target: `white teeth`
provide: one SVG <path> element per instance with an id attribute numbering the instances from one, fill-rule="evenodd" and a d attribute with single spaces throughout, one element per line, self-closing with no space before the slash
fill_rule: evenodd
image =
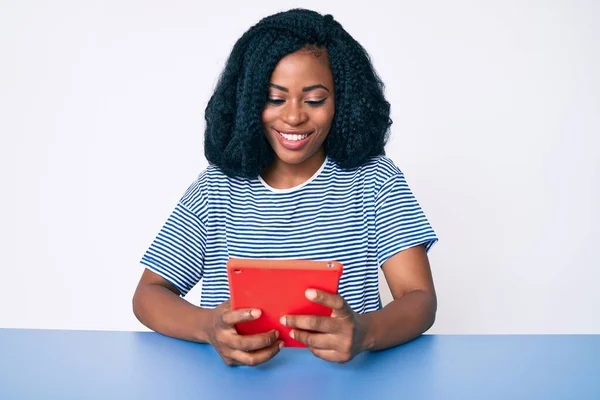
<path id="1" fill-rule="evenodd" d="M 282 137 L 287 140 L 293 141 L 297 141 L 304 140 L 307 136 L 308 138 L 308 134 L 301 135 L 295 134 L 288 134 L 280 132 L 279 132 Z"/>

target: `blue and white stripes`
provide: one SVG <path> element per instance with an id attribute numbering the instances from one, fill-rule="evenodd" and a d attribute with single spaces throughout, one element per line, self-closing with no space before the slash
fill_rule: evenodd
<path id="1" fill-rule="evenodd" d="M 409 188 L 402 173 L 390 159 L 382 156 L 371 159 L 366 165 L 354 170 L 341 170 L 333 160 L 327 159 L 319 171 L 305 184 L 289 190 L 279 190 L 271 188 L 259 178 L 250 180 L 229 178 L 218 169 L 212 166 L 203 171 L 185 193 L 141 261 L 143 265 L 167 279 L 184 295 L 202 279 L 202 292 L 200 306 L 211 308 L 230 298 L 225 264 L 229 257 L 250 258 L 337 260 L 344 264 L 344 272 L 340 281 L 339 292 L 357 313 L 376 311 L 380 306 L 378 283 L 378 267 L 397 252 L 424 243 L 428 251 L 437 238 L 421 208 Z"/>

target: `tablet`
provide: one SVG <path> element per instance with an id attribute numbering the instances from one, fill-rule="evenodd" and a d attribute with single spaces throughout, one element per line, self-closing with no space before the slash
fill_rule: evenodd
<path id="1" fill-rule="evenodd" d="M 305 297 L 305 291 L 310 288 L 323 290 L 336 295 L 343 268 L 341 263 L 334 261 L 251 259 L 230 258 L 227 263 L 227 269 L 232 309 L 249 308 L 257 308 L 262 310 L 261 317 L 256 320 L 236 324 L 236 328 L 239 333 L 247 335 L 267 332 L 273 329 L 279 330 L 279 339 L 288 347 L 307 347 L 302 343 L 293 339 L 288 335 L 291 329 L 280 324 L 279 319 L 285 315 L 310 315 L 329 316 L 333 312 L 330 308 L 312 302 Z"/>

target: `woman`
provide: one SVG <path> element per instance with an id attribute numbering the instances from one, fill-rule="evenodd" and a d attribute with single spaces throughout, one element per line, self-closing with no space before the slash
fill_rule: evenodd
<path id="1" fill-rule="evenodd" d="M 237 41 L 206 110 L 205 155 L 211 165 L 192 183 L 140 262 L 146 266 L 133 299 L 134 314 L 149 328 L 172 337 L 212 344 L 228 365 L 256 365 L 271 359 L 282 347 L 276 331 L 258 335 L 238 336 L 234 324 L 260 317 L 260 310 L 230 310 L 225 263 L 229 257 L 337 260 L 345 265 L 338 295 L 308 289 L 306 297 L 333 309 L 331 317 L 287 316 L 280 322 L 292 328 L 291 336 L 306 344 L 317 357 L 334 362 L 346 362 L 362 351 L 390 348 L 419 336 L 434 323 L 437 304 L 426 251 L 438 240 L 400 171 L 383 153 L 390 126 L 390 106 L 383 96 L 383 85 L 374 71 L 366 51 L 329 15 L 324 16 L 309 10 L 296 9 L 269 16 L 251 28 Z M 382 309 L 378 287 L 378 270 L 381 266 L 394 300 Z M 200 307 L 188 303 L 182 297 L 202 278 L 202 295 Z"/>

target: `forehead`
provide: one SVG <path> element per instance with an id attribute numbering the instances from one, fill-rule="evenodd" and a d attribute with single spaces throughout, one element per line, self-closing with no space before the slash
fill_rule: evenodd
<path id="1" fill-rule="evenodd" d="M 319 57 L 314 50 L 305 50 L 303 49 L 285 56 L 277 64 L 271 76 L 271 82 L 284 86 L 303 85 L 307 83 L 313 84 L 318 83 L 331 85 L 333 80 L 328 58 L 324 50 L 319 51 Z"/>

